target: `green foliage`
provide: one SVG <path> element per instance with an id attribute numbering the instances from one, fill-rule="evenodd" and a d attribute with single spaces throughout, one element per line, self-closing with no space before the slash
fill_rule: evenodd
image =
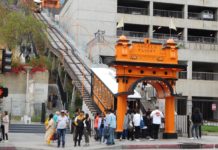
<path id="1" fill-rule="evenodd" d="M 79 92 L 77 92 L 76 95 L 75 104 L 75 108 L 82 108 L 82 102 L 83 104 L 82 98 Z"/>
<path id="2" fill-rule="evenodd" d="M 52 67 L 50 60 L 45 56 L 41 56 L 38 58 L 31 58 L 30 62 L 27 64 L 33 67 L 39 67 L 49 69 L 47 70 L 51 69 L 51 65 Z"/>
<path id="3" fill-rule="evenodd" d="M 41 120 L 41 116 L 39 115 L 35 115 L 31 117 L 31 122 L 40 122 Z"/>
<path id="4" fill-rule="evenodd" d="M 218 132 L 218 126 L 213 126 L 203 125 L 202 127 L 202 131 L 207 132 Z"/>
<path id="5" fill-rule="evenodd" d="M 29 42 L 27 41 L 33 42 L 35 43 L 37 50 L 45 51 L 44 50 L 48 42 L 47 38 L 43 30 L 47 27 L 39 21 L 30 14 L 26 15 L 24 12 L 20 11 L 9 11 L 1 5 L 0 6 L 0 17 L 1 15 L 0 22 L 0 44 L 5 45 L 9 48 L 13 49 L 17 46 L 21 45 L 24 42 Z"/>

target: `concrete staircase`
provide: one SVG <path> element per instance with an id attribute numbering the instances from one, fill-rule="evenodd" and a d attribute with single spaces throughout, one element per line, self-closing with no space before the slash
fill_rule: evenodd
<path id="1" fill-rule="evenodd" d="M 12 133 L 45 133 L 45 128 L 44 124 L 10 124 L 9 128 L 9 132 Z M 67 133 L 70 133 L 70 129 L 67 129 Z"/>
<path id="2" fill-rule="evenodd" d="M 9 132 L 14 133 L 45 133 L 45 129 L 44 124 L 10 124 L 9 128 Z"/>
<path id="3" fill-rule="evenodd" d="M 100 112 L 99 108 L 97 106 L 93 100 L 92 102 L 91 93 L 91 73 L 90 68 L 89 68 L 81 57 L 82 56 L 75 53 L 78 51 L 66 37 L 66 35 L 65 35 L 58 30 L 59 29 L 55 27 L 54 21 L 53 23 L 50 18 L 46 17 L 46 14 L 40 13 L 42 14 L 36 14 L 36 17 L 40 20 L 44 22 L 49 28 L 49 30 L 47 30 L 47 34 L 48 34 L 51 46 L 51 52 L 63 61 L 63 63 L 65 70 L 71 78 L 74 83 L 73 83 L 78 90 L 81 94 L 84 101 L 83 106 L 84 104 L 83 109 L 87 114 L 88 112 L 91 117 L 94 117 L 95 112 Z M 71 1 L 67 1 L 65 8 L 67 4 Z"/>

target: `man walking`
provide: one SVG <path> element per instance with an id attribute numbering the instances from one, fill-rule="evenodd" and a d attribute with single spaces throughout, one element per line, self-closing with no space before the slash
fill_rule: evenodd
<path id="1" fill-rule="evenodd" d="M 115 144 L 114 139 L 114 134 L 116 127 L 116 117 L 112 110 L 110 110 L 109 113 L 109 115 L 107 119 L 108 119 L 107 122 L 108 122 L 109 132 L 109 137 L 106 144 L 108 145 L 112 145 Z"/>
<path id="2" fill-rule="evenodd" d="M 66 130 L 68 123 L 68 119 L 65 114 L 65 110 L 61 110 L 61 114 L 62 115 L 58 116 L 57 128 L 58 140 L 58 145 L 56 146 L 60 147 L 61 140 L 62 138 L 62 147 L 65 147 L 65 138 Z"/>
<path id="3" fill-rule="evenodd" d="M 149 139 L 151 140 L 158 139 L 158 135 L 161 122 L 162 118 L 164 118 L 163 113 L 160 111 L 158 105 L 157 107 L 156 105 L 155 110 L 152 111 L 150 115 L 150 116 L 152 119 L 152 138 Z"/>
<path id="4" fill-rule="evenodd" d="M 142 119 L 142 118 L 138 110 L 137 110 L 134 115 L 133 117 L 133 121 L 135 129 L 135 135 L 136 141 L 139 141 L 140 133 L 140 122 Z"/>

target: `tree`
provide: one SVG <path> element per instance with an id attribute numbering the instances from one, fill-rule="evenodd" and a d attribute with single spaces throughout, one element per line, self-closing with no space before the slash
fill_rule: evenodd
<path id="1" fill-rule="evenodd" d="M 8 48 L 12 49 L 18 46 L 20 46 L 24 43 L 31 43 L 35 45 L 39 53 L 40 50 L 44 50 L 47 44 L 47 39 L 45 33 L 42 31 L 46 29 L 46 26 L 40 22 L 40 21 L 35 18 L 34 18 L 32 14 L 25 14 L 24 12 L 20 11 L 0 11 L 0 15 L 6 15 L 3 17 L 1 17 L 0 24 L 0 36 L 0 43 L 7 46 Z M 0 8 L 2 7 L 1 5 Z"/>

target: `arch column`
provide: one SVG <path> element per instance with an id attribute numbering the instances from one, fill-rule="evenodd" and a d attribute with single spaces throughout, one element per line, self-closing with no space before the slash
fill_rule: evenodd
<path id="1" fill-rule="evenodd" d="M 163 136 L 164 139 L 173 139 L 177 138 L 177 134 L 175 130 L 175 98 L 172 96 L 168 96 L 167 98 L 166 96 L 165 107 L 165 130 Z"/>
<path id="2" fill-rule="evenodd" d="M 117 119 L 117 127 L 116 131 L 118 132 L 122 132 L 123 130 L 124 117 L 127 110 L 127 95 L 121 95 L 117 97 L 117 113 L 116 111 L 117 115 L 116 113 Z"/>

